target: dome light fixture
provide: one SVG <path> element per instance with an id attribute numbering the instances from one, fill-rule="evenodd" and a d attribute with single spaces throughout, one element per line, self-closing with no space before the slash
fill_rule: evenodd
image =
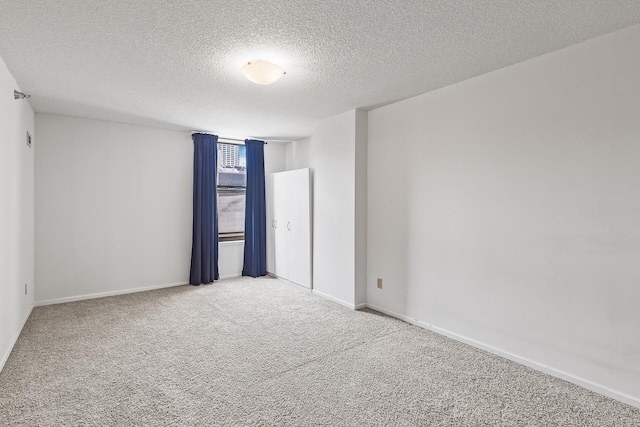
<path id="1" fill-rule="evenodd" d="M 258 60 L 256 61 L 250 61 L 241 67 L 241 72 L 251 81 L 257 84 L 265 85 L 272 84 L 279 80 L 286 72 L 279 66 L 270 62 L 262 60 Z"/>

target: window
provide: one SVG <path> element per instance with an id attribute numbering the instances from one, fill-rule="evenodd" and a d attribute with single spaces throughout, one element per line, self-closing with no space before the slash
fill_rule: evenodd
<path id="1" fill-rule="evenodd" d="M 244 226 L 246 191 L 246 164 L 245 147 L 240 145 L 218 143 L 217 197 L 219 234 L 219 241 L 244 240 Z"/>

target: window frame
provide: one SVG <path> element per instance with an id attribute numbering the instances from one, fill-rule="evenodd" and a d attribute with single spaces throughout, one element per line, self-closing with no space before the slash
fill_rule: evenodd
<path id="1" fill-rule="evenodd" d="M 216 189 L 217 209 L 218 219 L 220 216 L 220 203 L 219 194 L 222 193 L 243 195 L 246 203 L 246 165 L 245 168 L 245 186 L 238 186 L 220 185 L 220 168 L 219 164 L 216 168 Z M 243 222 L 242 231 L 222 232 L 218 229 L 218 242 L 231 242 L 244 241 L 244 220 Z M 218 146 L 223 145 L 227 145 L 244 146 L 244 144 L 236 144 L 217 141 Z M 220 157 L 217 162 L 220 163 Z M 221 150 L 218 151 L 220 154 Z"/>

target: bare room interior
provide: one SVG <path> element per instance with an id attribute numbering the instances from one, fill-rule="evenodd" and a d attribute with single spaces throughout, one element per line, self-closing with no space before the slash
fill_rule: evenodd
<path id="1" fill-rule="evenodd" d="M 640 426 L 640 4 L 637 0 L 445 1 L 190 1 L 0 1 L 0 426 L 118 425 L 323 426 L 559 425 Z"/>

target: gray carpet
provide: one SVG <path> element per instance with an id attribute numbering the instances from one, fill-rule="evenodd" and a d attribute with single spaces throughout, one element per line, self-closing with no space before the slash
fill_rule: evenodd
<path id="1" fill-rule="evenodd" d="M 240 426 L 340 426 L 487 425 L 640 426 L 640 410 L 414 326 L 371 312 L 354 312 L 313 295 L 295 286 L 267 278 L 263 279 L 234 279 L 199 287 L 190 286 L 35 308 L 0 376 L 0 425 L 41 425 Z"/>

